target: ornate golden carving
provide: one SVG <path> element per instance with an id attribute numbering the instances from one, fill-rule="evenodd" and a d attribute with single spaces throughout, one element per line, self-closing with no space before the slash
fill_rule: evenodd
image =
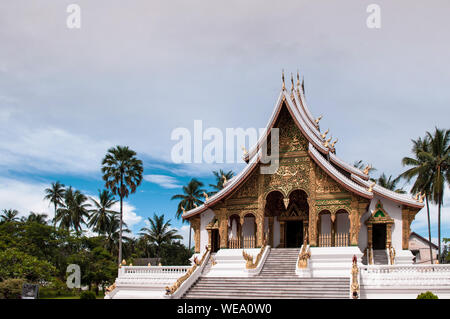
<path id="1" fill-rule="evenodd" d="M 354 299 L 358 299 L 359 297 L 359 281 L 358 283 L 359 269 L 357 263 L 357 259 L 355 255 L 353 256 L 352 267 L 352 272 L 351 270 L 352 278 L 351 291 L 353 300 Z"/>
<path id="2" fill-rule="evenodd" d="M 390 264 L 393 265 L 394 265 L 395 261 L 395 257 L 396 255 L 395 250 L 393 246 L 390 246 L 389 251 Z"/>
<path id="3" fill-rule="evenodd" d="M 108 294 L 112 292 L 116 287 L 116 283 L 113 283 L 113 284 L 106 288 L 105 294 Z"/>
<path id="4" fill-rule="evenodd" d="M 170 287 L 166 285 L 166 295 L 170 295 L 174 293 L 181 285 L 182 283 L 188 279 L 197 268 L 198 266 L 202 265 L 209 250 L 207 246 L 207 248 L 199 262 L 196 257 L 194 260 L 194 265 L 182 276 Z"/>
<path id="5" fill-rule="evenodd" d="M 257 256 L 256 257 L 255 262 L 253 262 L 253 256 L 246 253 L 244 249 L 243 252 L 243 257 L 246 261 L 246 269 L 255 269 L 258 265 L 260 261 L 265 249 L 267 245 L 266 246 L 267 243 L 265 239 L 264 238 L 263 244 Z"/>
<path id="6" fill-rule="evenodd" d="M 299 255 L 298 264 L 298 268 L 304 269 L 307 268 L 308 260 L 311 256 L 311 253 L 309 249 L 307 249 L 307 232 L 304 237 L 304 239 L 301 251 Z"/>

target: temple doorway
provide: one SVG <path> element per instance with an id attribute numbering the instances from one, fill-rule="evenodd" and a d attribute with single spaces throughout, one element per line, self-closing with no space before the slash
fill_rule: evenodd
<path id="1" fill-rule="evenodd" d="M 220 248 L 220 238 L 218 229 L 212 229 L 211 232 L 211 252 L 217 252 Z"/>
<path id="2" fill-rule="evenodd" d="M 289 248 L 296 248 L 300 247 L 303 243 L 303 221 L 287 221 L 286 224 L 286 247 Z"/>
<path id="3" fill-rule="evenodd" d="M 373 226 L 372 237 L 373 249 L 375 250 L 386 249 L 386 240 L 387 236 L 386 235 L 387 233 L 386 224 L 382 223 L 384 224 L 374 224 Z"/>

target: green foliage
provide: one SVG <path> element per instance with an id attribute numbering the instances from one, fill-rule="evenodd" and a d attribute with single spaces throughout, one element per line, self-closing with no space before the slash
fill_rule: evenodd
<path id="1" fill-rule="evenodd" d="M 39 287 L 39 298 L 52 298 L 56 297 L 69 296 L 78 295 L 78 291 L 75 289 L 70 289 L 66 286 L 68 285 L 60 279 L 58 278 L 53 278 L 51 282 Z"/>
<path id="2" fill-rule="evenodd" d="M 20 299 L 21 297 L 22 291 L 22 287 L 26 280 L 19 278 L 15 279 L 7 279 L 1 282 L 0 283 L 0 299 Z"/>
<path id="3" fill-rule="evenodd" d="M 432 292 L 428 291 L 427 292 L 419 294 L 416 299 L 438 299 L 438 296 L 434 295 Z"/>
<path id="4" fill-rule="evenodd" d="M 3 280 L 10 278 L 24 278 L 32 282 L 43 282 L 41 281 L 49 280 L 56 271 L 56 268 L 48 262 L 27 254 L 15 248 L 9 248 L 0 252 L 0 279 Z"/>
<path id="5" fill-rule="evenodd" d="M 193 249 L 189 250 L 183 245 L 179 242 L 174 242 L 169 245 L 165 244 L 162 248 L 161 255 L 161 263 L 164 265 L 182 266 L 186 265 L 190 265 L 192 263 L 188 260 L 194 253 Z"/>
<path id="6" fill-rule="evenodd" d="M 96 299 L 96 296 L 94 292 L 88 290 L 86 291 L 82 291 L 80 295 L 80 299 L 84 300 L 95 299 Z"/>

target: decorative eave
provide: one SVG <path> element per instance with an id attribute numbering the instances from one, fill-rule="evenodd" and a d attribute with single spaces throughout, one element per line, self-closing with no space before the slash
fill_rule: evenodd
<path id="1" fill-rule="evenodd" d="M 322 152 L 326 154 L 329 152 L 328 148 L 324 146 L 321 138 L 317 136 L 312 131 L 308 126 L 295 105 L 291 98 L 285 90 L 282 90 L 280 94 L 275 108 L 269 121 L 269 122 L 255 147 L 254 147 L 244 156 L 244 160 L 247 161 L 252 158 L 261 147 L 268 136 L 275 123 L 284 102 L 286 105 L 288 110 L 297 126 L 308 141 L 314 145 L 318 149 Z"/>
<path id="2" fill-rule="evenodd" d="M 205 211 L 210 207 L 214 205 L 223 199 L 237 188 L 252 172 L 259 162 L 261 158 L 261 152 L 258 152 L 258 156 L 253 157 L 250 163 L 237 175 L 228 181 L 223 189 L 218 192 L 212 196 L 206 201 L 201 205 L 195 208 L 185 212 L 182 216 L 183 219 L 187 219 L 192 217 Z"/>
<path id="3" fill-rule="evenodd" d="M 337 157 L 334 153 L 330 152 L 330 161 L 351 174 L 355 174 L 356 175 L 364 180 L 369 180 L 369 175 L 365 174 L 360 170 L 356 168 Z"/>
<path id="4" fill-rule="evenodd" d="M 338 183 L 350 192 L 355 193 L 365 198 L 372 199 L 374 194 L 368 190 L 368 187 L 364 188 L 346 177 L 341 173 L 321 155 L 315 147 L 311 144 L 309 144 L 308 152 L 315 162 L 318 165 L 332 178 Z"/>
<path id="5" fill-rule="evenodd" d="M 312 115 L 312 114 L 307 106 L 304 92 L 302 86 L 299 86 L 298 90 L 297 91 L 300 102 L 300 107 L 303 108 L 304 111 L 309 122 L 313 125 L 314 125 L 318 130 L 319 126 L 315 121 L 315 120 Z"/>
<path id="6" fill-rule="evenodd" d="M 297 107 L 297 109 L 301 117 L 308 128 L 322 143 L 324 140 L 322 137 L 322 135 L 315 124 L 316 123 L 311 122 L 308 117 L 304 110 L 304 108 L 300 106 L 301 107 Z M 298 95 L 296 94 L 294 94 L 294 102 L 296 106 L 301 105 L 300 100 L 299 102 Z"/>
<path id="7" fill-rule="evenodd" d="M 373 193 L 382 197 L 393 201 L 399 204 L 419 209 L 423 208 L 425 204 L 407 195 L 397 193 L 393 191 L 387 189 L 376 184 L 373 185 L 373 182 L 367 181 L 362 179 L 358 176 L 352 174 L 351 179 L 355 181 L 360 185 L 368 187 L 372 186 Z"/>

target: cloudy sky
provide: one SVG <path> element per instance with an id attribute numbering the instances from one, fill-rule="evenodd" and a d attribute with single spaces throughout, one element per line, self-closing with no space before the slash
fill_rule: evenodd
<path id="1" fill-rule="evenodd" d="M 239 170 L 243 165 L 200 164 L 178 165 L 171 162 L 171 132 L 178 127 L 193 128 L 194 120 L 203 120 L 204 127 L 231 128 L 265 127 L 281 86 L 280 73 L 285 68 L 287 76 L 298 69 L 305 78 L 306 93 L 310 108 L 315 116 L 324 115 L 320 126 L 339 139 L 337 150 L 339 156 L 351 163 L 360 159 L 376 167 L 375 177 L 383 172 L 396 176 L 402 171 L 401 158 L 410 154 L 411 141 L 436 127 L 448 128 L 450 99 L 450 43 L 448 39 L 450 4 L 446 1 L 285 1 L 128 0 L 70 0 L 16 0 L 0 2 L 0 208 L 16 208 L 24 215 L 32 211 L 53 213 L 48 204 L 42 200 L 44 188 L 57 179 L 94 197 L 103 186 L 99 164 L 108 148 L 115 145 L 129 145 L 145 163 L 145 179 L 138 192 L 127 199 L 125 219 L 136 234 L 145 224 L 145 219 L 155 213 L 164 213 L 185 234 L 188 228 L 174 217 L 177 202 L 169 200 L 192 177 L 198 177 L 207 184 L 214 182 L 210 170 L 223 167 Z M 381 29 L 369 29 L 366 24 L 367 5 L 377 3 L 381 9 Z M 81 29 L 67 28 L 67 6 L 75 2 L 81 7 Z M 443 218 L 443 234 L 450 238 L 450 193 L 447 188 Z M 426 215 L 424 209 L 413 224 L 413 229 L 426 236 Z M 432 207 L 433 237 L 437 237 L 436 208 Z"/>

